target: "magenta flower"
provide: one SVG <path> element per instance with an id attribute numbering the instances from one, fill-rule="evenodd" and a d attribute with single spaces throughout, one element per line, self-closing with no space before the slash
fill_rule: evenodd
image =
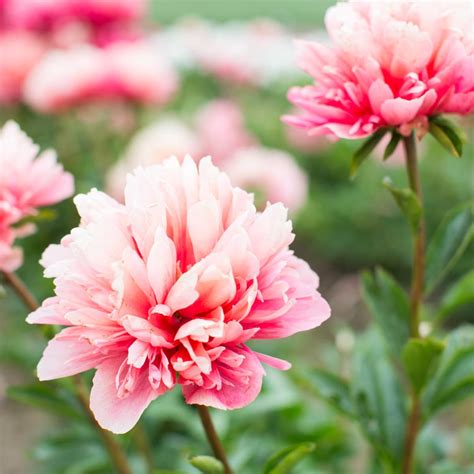
<path id="1" fill-rule="evenodd" d="M 74 190 L 73 176 L 65 172 L 62 167 L 56 163 L 56 154 L 50 150 L 44 152 L 38 156 L 39 147 L 32 142 L 20 129 L 16 122 L 8 121 L 0 131 L 0 271 L 14 271 L 20 266 L 22 259 L 20 250 L 13 247 L 14 239 L 32 232 L 32 225 L 23 226 L 19 225 L 23 218 L 36 214 L 39 207 L 51 205 L 61 201 L 72 195 Z"/>
<path id="2" fill-rule="evenodd" d="M 126 22 L 141 18 L 145 12 L 146 0 L 27 0 L 3 0 L 3 14 L 5 23 L 14 28 L 20 28 L 44 32 L 63 25 L 68 22 L 85 22 L 97 26 L 103 26 L 111 23 Z"/>
<path id="3" fill-rule="evenodd" d="M 284 370 L 291 366 L 288 362 L 255 352 L 247 345 L 251 340 L 281 338 L 318 326 L 330 316 L 329 306 L 317 291 L 318 277 L 305 262 L 295 257 L 288 247 L 294 237 L 284 206 L 271 204 L 261 213 L 256 212 L 251 195 L 231 185 L 228 178 L 206 158 L 197 165 L 188 155 L 181 165 L 176 157 L 146 169 L 140 168 L 127 179 L 124 206 L 99 191 L 77 196 L 75 201 L 82 220 L 81 225 L 45 252 L 42 262 L 46 276 L 55 279 L 56 295 L 44 302 L 42 307 L 27 318 L 30 323 L 67 325 L 48 345 L 38 366 L 38 378 L 45 380 L 68 376 L 96 368 L 91 395 L 91 408 L 101 426 L 119 434 L 132 428 L 150 402 L 176 385 L 181 385 L 186 402 L 226 409 L 240 408 L 252 402 L 260 392 L 264 371 L 262 363 Z"/>
<path id="4" fill-rule="evenodd" d="M 301 115 L 286 116 L 285 122 L 304 128 L 312 135 L 331 135 L 344 138 L 360 138 L 370 135 L 381 127 L 396 127 L 401 134 L 408 135 L 415 127 L 425 132 L 429 116 L 445 113 L 468 114 L 474 110 L 474 44 L 472 32 L 472 9 L 468 2 L 427 2 L 417 1 L 377 2 L 355 0 L 338 4 L 328 10 L 326 17 L 327 30 L 334 44 L 333 48 L 311 42 L 298 42 L 299 65 L 316 80 L 314 85 L 291 88 L 288 95 L 290 101 L 305 112 Z"/>

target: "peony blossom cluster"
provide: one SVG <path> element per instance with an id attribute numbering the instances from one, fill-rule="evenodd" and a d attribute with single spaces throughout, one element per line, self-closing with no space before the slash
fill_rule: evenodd
<path id="1" fill-rule="evenodd" d="M 46 93 L 43 102 L 67 104 L 67 98 L 49 97 L 53 93 L 46 87 L 59 88 L 59 94 L 69 98 L 71 106 L 78 100 L 94 99 L 96 94 L 104 94 L 105 99 L 118 95 L 124 99 L 137 100 L 145 102 L 160 103 L 169 96 L 168 89 L 176 86 L 175 76 L 167 62 L 157 57 L 143 39 L 144 34 L 136 22 L 144 15 L 146 0 L 4 0 L 0 6 L 0 103 L 8 104 L 24 100 L 24 94 Z M 88 74 L 100 76 L 94 84 L 91 77 L 84 77 Z M 39 84 L 32 86 L 31 82 L 37 79 Z M 152 88 L 151 82 L 158 83 Z M 28 83 L 28 91 L 24 90 Z"/>
<path id="2" fill-rule="evenodd" d="M 0 271 L 10 272 L 15 270 L 21 265 L 22 257 L 20 249 L 14 247 L 14 242 L 17 237 L 25 236 L 33 230 L 31 225 L 21 225 L 21 221 L 26 217 L 35 215 L 39 207 L 51 205 L 71 196 L 74 190 L 73 177 L 68 173 L 64 172 L 62 167 L 56 163 L 56 154 L 50 150 L 44 152 L 38 156 L 38 148 L 20 129 L 16 123 L 11 121 L 6 123 L 0 131 Z"/>
<path id="3" fill-rule="evenodd" d="M 7 26 L 14 29 L 21 29 L 39 32 L 50 32 L 60 29 L 69 24 L 82 24 L 87 27 L 97 29 L 112 25 L 118 25 L 123 26 L 132 21 L 138 20 L 145 14 L 146 0 L 27 0 L 2 0 L 3 23 Z"/>
<path id="4" fill-rule="evenodd" d="M 162 105 L 172 98 L 177 88 L 178 80 L 176 73 L 167 62 L 161 59 L 146 41 L 135 41 L 133 42 L 117 42 L 101 48 L 90 45 L 82 45 L 66 50 L 55 50 L 48 53 L 29 75 L 24 87 L 24 99 L 30 106 L 42 112 L 57 112 L 82 103 L 127 100 L 149 104 Z"/>
<path id="5" fill-rule="evenodd" d="M 305 173 L 297 164 L 294 158 L 289 154 L 259 146 L 257 139 L 247 131 L 241 109 L 231 100 L 215 100 L 203 106 L 196 114 L 194 128 L 175 118 L 164 118 L 142 130 L 133 138 L 123 157 L 110 171 L 107 178 L 107 191 L 118 200 L 123 200 L 123 190 L 127 174 L 137 167 L 160 163 L 173 154 L 181 161 L 187 152 L 192 151 L 194 156 L 211 155 L 213 159 L 229 176 L 233 184 L 255 192 L 259 197 L 257 204 L 265 206 L 266 202 L 281 202 L 294 213 L 303 206 L 307 197 L 307 179 Z"/>
<path id="6" fill-rule="evenodd" d="M 313 42 L 301 42 L 297 43 L 299 64 L 315 81 L 313 85 L 291 88 L 288 95 L 290 101 L 303 112 L 283 118 L 289 123 L 305 129 L 312 135 L 327 135 L 345 138 L 359 138 L 367 136 L 382 127 L 393 127 L 406 136 L 415 128 L 420 135 L 427 131 L 429 116 L 445 113 L 468 114 L 474 110 L 474 54 L 473 11 L 470 2 L 428 2 L 407 0 L 386 2 L 350 0 L 338 4 L 327 11 L 325 22 L 333 47 Z"/>
<path id="7" fill-rule="evenodd" d="M 177 385 L 181 385 L 186 402 L 233 410 L 251 403 L 260 391 L 264 372 L 263 363 L 284 371 L 291 366 L 288 362 L 255 352 L 248 346 L 251 340 L 281 338 L 318 326 L 330 316 L 329 306 L 317 291 L 318 277 L 305 262 L 297 258 L 289 248 L 294 236 L 282 204 L 268 205 L 262 213 L 256 212 L 251 195 L 231 185 L 229 179 L 206 158 L 196 164 L 189 156 L 181 163 L 174 157 L 159 165 L 138 169 L 128 177 L 123 205 L 97 190 L 75 198 L 82 223 L 60 242 L 47 248 L 42 260 L 46 276 L 55 279 L 56 295 L 46 300 L 41 308 L 28 317 L 28 322 L 66 326 L 48 345 L 38 366 L 38 377 L 43 380 L 65 377 L 95 368 L 91 398 L 91 408 L 101 426 L 119 434 L 132 428 L 150 402 Z"/>

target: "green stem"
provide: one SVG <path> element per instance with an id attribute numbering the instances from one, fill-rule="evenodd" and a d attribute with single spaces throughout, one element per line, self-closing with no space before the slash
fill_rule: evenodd
<path id="1" fill-rule="evenodd" d="M 127 459 L 119 444 L 111 433 L 101 428 L 97 422 L 89 406 L 87 391 L 81 378 L 78 375 L 73 377 L 76 395 L 81 404 L 88 416 L 92 424 L 99 434 L 119 474 L 132 474 L 131 468 L 129 467 Z M 3 272 L 4 279 L 16 293 L 19 298 L 29 310 L 34 311 L 39 308 L 38 302 L 33 294 L 29 291 L 27 287 L 23 282 L 16 274 L 12 273 Z"/>
<path id="2" fill-rule="evenodd" d="M 225 474 L 234 474 L 227 459 L 227 456 L 222 444 L 214 427 L 209 411 L 207 407 L 202 405 L 196 405 L 202 424 L 209 442 L 216 458 L 222 462 L 224 466 Z"/>
<path id="3" fill-rule="evenodd" d="M 406 165 L 410 187 L 418 198 L 422 209 L 422 213 L 418 227 L 414 236 L 413 247 L 412 279 L 410 297 L 410 334 L 412 338 L 419 338 L 420 310 L 423 299 L 423 294 L 425 262 L 425 246 L 426 234 L 423 210 L 423 199 L 418 165 L 415 136 L 413 132 L 410 136 L 404 138 L 404 144 L 406 160 Z M 412 399 L 411 410 L 407 426 L 405 441 L 405 449 L 403 461 L 403 474 L 411 474 L 413 471 L 413 462 L 415 446 L 419 428 L 420 414 L 420 401 L 417 393 L 413 389 L 412 394 Z"/>
<path id="4" fill-rule="evenodd" d="M 422 213 L 413 244 L 413 255 L 412 274 L 411 293 L 410 298 L 411 326 L 410 335 L 415 338 L 419 337 L 419 318 L 420 308 L 423 297 L 424 270 L 425 260 L 425 225 L 423 213 L 423 200 L 417 158 L 415 137 L 413 133 L 408 137 L 404 138 L 404 142 L 406 158 L 406 164 L 410 187 L 417 196 L 422 208 Z"/>

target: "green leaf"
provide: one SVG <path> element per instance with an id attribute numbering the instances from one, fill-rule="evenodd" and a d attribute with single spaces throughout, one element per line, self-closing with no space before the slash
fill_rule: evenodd
<path id="1" fill-rule="evenodd" d="M 410 339 L 404 348 L 402 354 L 402 361 L 408 376 L 416 393 L 419 393 L 424 386 L 430 373 L 433 369 L 438 358 L 444 348 L 444 344 L 437 340 L 428 338 L 422 339 Z"/>
<path id="2" fill-rule="evenodd" d="M 303 373 L 297 373 L 293 372 L 291 376 L 300 387 L 307 391 L 314 393 L 332 406 L 346 416 L 355 417 L 355 411 L 350 392 L 350 388 L 348 382 L 334 374 L 319 368 L 309 368 Z"/>
<path id="3" fill-rule="evenodd" d="M 82 419 L 82 412 L 75 398 L 70 392 L 65 389 L 45 383 L 36 383 L 23 386 L 12 386 L 7 389 L 7 394 L 11 399 L 39 408 L 49 411 L 57 415 Z"/>
<path id="4" fill-rule="evenodd" d="M 381 268 L 377 268 L 374 276 L 369 272 L 362 273 L 362 295 L 368 307 L 383 335 L 388 345 L 395 355 L 399 357 L 404 346 L 409 338 L 409 328 L 410 316 L 409 303 L 405 292 L 391 276 Z"/>
<path id="5" fill-rule="evenodd" d="M 295 465 L 305 457 L 314 451 L 316 447 L 314 443 L 303 443 L 285 448 L 273 455 L 267 462 L 264 468 L 263 474 L 288 474 Z"/>
<path id="6" fill-rule="evenodd" d="M 446 343 L 446 347 L 441 356 L 437 369 L 431 378 L 424 392 L 422 399 L 422 405 L 424 408 L 424 414 L 426 418 L 431 416 L 438 411 L 460 400 L 474 395 L 474 326 L 471 325 L 458 328 L 447 337 Z"/>
<path id="7" fill-rule="evenodd" d="M 213 457 L 209 456 L 200 455 L 192 457 L 189 461 L 191 465 L 198 469 L 201 473 L 208 474 L 224 474 L 225 471 L 223 463 L 219 460 Z"/>
<path id="8" fill-rule="evenodd" d="M 400 380 L 393 365 L 377 332 L 374 331 L 359 337 L 354 354 L 352 372 L 353 376 L 351 385 L 353 398 L 356 404 L 360 423 L 367 437 L 382 457 L 387 457 L 393 466 L 397 466 L 399 461 L 402 457 L 404 446 L 406 419 L 406 402 Z"/>
<path id="9" fill-rule="evenodd" d="M 435 233 L 427 250 L 426 265 L 425 290 L 427 294 L 432 291 L 435 287 L 449 271 L 461 256 L 470 242 L 474 234 L 473 213 L 474 205 L 471 203 L 464 205 L 449 212 Z"/>
<path id="10" fill-rule="evenodd" d="M 395 151 L 401 139 L 401 135 L 396 132 L 392 132 L 392 136 L 391 139 L 384 152 L 383 159 L 384 161 L 388 159 Z"/>
<path id="11" fill-rule="evenodd" d="M 388 129 L 380 129 L 364 142 L 360 148 L 353 154 L 350 170 L 350 177 L 353 178 L 355 177 L 361 164 L 370 154 L 375 148 L 381 140 L 386 133 Z"/>
<path id="12" fill-rule="evenodd" d="M 389 190 L 400 208 L 410 223 L 413 232 L 417 231 L 422 213 L 422 208 L 419 200 L 415 193 L 410 188 L 398 188 L 394 186 L 389 178 L 385 177 L 383 181 L 384 186 Z"/>
<path id="13" fill-rule="evenodd" d="M 474 303 L 474 269 L 462 277 L 447 290 L 442 299 L 439 311 L 437 317 L 437 321 L 441 320 L 450 315 L 462 306 L 470 303 Z"/>
<path id="14" fill-rule="evenodd" d="M 466 141 L 466 139 L 463 131 L 452 122 L 444 117 L 436 116 L 431 118 L 429 126 L 429 131 L 439 143 L 453 155 L 458 158 L 462 156 L 463 150 L 463 145 Z"/>

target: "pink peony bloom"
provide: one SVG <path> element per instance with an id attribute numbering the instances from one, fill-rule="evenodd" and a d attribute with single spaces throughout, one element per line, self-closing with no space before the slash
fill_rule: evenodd
<path id="1" fill-rule="evenodd" d="M 17 226 L 23 218 L 36 214 L 38 207 L 51 205 L 65 199 L 73 194 L 74 188 L 73 177 L 68 173 L 64 172 L 62 167 L 56 163 L 56 154 L 52 151 L 45 151 L 37 157 L 39 148 L 22 132 L 16 123 L 11 121 L 6 123 L 0 131 L 0 271 L 13 271 L 21 265 L 21 251 L 13 247 L 15 238 L 24 236 L 32 232 L 31 226 Z"/>
<path id="2" fill-rule="evenodd" d="M 162 105 L 170 100 L 177 89 L 178 79 L 174 70 L 165 62 L 157 56 L 148 43 L 142 41 L 133 43 L 126 42 L 114 43 L 103 49 L 85 45 L 65 51 L 53 51 L 46 55 L 32 72 L 26 81 L 24 93 L 25 99 L 33 108 L 43 112 L 58 112 L 69 107 L 91 102 L 104 101 L 130 100 L 148 104 Z"/>
<path id="3" fill-rule="evenodd" d="M 132 139 L 123 156 L 112 168 L 107 174 L 106 185 L 107 192 L 122 203 L 127 174 L 141 166 L 148 166 L 161 163 L 171 156 L 176 156 L 181 162 L 187 154 L 191 152 L 195 155 L 200 153 L 201 145 L 196 134 L 185 124 L 177 119 L 171 118 L 164 118 L 139 131 Z"/>
<path id="4" fill-rule="evenodd" d="M 291 366 L 288 362 L 255 352 L 246 344 L 251 340 L 281 338 L 318 326 L 330 316 L 329 306 L 317 291 L 318 277 L 305 262 L 295 257 L 288 247 L 294 236 L 282 204 L 270 205 L 261 213 L 256 212 L 251 195 L 230 185 L 229 178 L 205 158 L 197 165 L 189 156 L 180 164 L 176 157 L 146 169 L 141 168 L 128 177 L 124 206 L 99 191 L 77 196 L 75 201 L 81 217 L 81 225 L 45 252 L 42 262 L 47 277 L 55 278 L 56 296 L 45 301 L 40 309 L 27 317 L 30 323 L 67 325 L 48 345 L 38 366 L 38 375 L 41 380 L 60 378 L 96 368 L 91 395 L 91 408 L 101 426 L 119 434 L 130 430 L 152 400 L 180 383 L 187 403 L 207 405 L 223 409 L 235 409 L 251 403 L 260 392 L 264 370 L 261 362 L 285 371 Z"/>
<path id="5" fill-rule="evenodd" d="M 39 147 L 33 143 L 27 135 L 23 133 L 15 122 L 8 121 L 0 131 L 0 200 L 8 202 L 16 209 L 20 211 L 23 215 L 34 214 L 36 208 L 51 205 L 63 200 L 72 195 L 74 190 L 73 176 L 66 172 L 56 161 L 56 155 L 54 151 L 50 150 L 45 151 L 38 156 Z"/>
<path id="6" fill-rule="evenodd" d="M 0 104 L 15 102 L 21 98 L 23 84 L 29 73 L 42 57 L 45 51 L 45 46 L 42 40 L 36 35 L 32 33 L 20 31 L 0 31 Z"/>
<path id="7" fill-rule="evenodd" d="M 273 203 L 282 202 L 292 213 L 297 211 L 306 203 L 308 192 L 308 182 L 306 174 L 297 164 L 294 157 L 283 151 L 257 147 L 247 148 L 239 151 L 223 164 L 223 168 L 230 178 L 233 185 L 256 191 L 256 196 L 260 196 L 263 205 L 269 201 Z"/>
<path id="8" fill-rule="evenodd" d="M 253 146 L 256 142 L 255 138 L 246 130 L 243 115 L 237 104 L 229 100 L 222 99 L 210 102 L 206 105 L 198 112 L 196 122 L 197 132 L 201 140 L 204 153 L 212 156 L 216 163 L 220 163 L 242 148 Z"/>
<path id="9" fill-rule="evenodd" d="M 125 22 L 139 19 L 145 14 L 147 0 L 30 0 L 4 0 L 4 19 L 8 26 L 44 32 L 51 30 L 68 22 L 75 22 L 79 21 L 98 26 L 119 22 Z"/>
<path id="10" fill-rule="evenodd" d="M 334 45 L 332 49 L 319 43 L 298 42 L 299 65 L 315 79 L 314 85 L 290 88 L 288 96 L 292 103 L 304 110 L 304 115 L 284 117 L 287 122 L 306 129 L 310 134 L 332 135 L 344 138 L 361 138 L 371 134 L 380 127 L 397 127 L 400 133 L 407 135 L 415 128 L 425 128 L 429 116 L 444 113 L 467 114 L 474 110 L 474 50 L 472 9 L 469 2 L 434 2 L 412 1 L 382 2 L 351 0 L 329 8 L 326 17 L 326 26 Z"/>

